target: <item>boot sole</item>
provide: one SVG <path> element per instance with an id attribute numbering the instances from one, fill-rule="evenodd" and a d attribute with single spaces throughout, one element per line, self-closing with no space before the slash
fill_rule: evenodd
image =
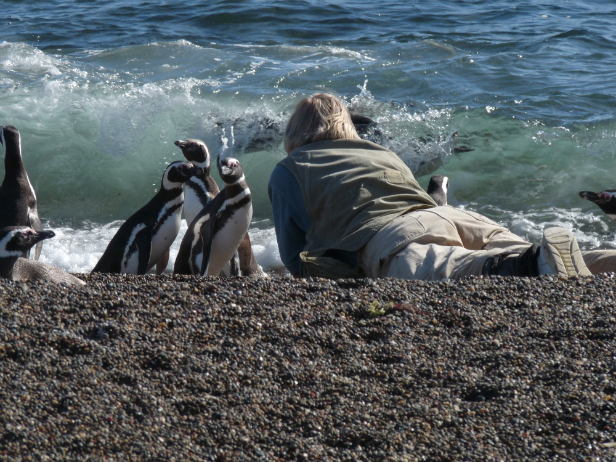
<path id="1" fill-rule="evenodd" d="M 559 277 L 589 276 L 592 275 L 586 266 L 578 245 L 572 234 L 562 228 L 549 228 L 544 231 L 544 240 L 543 245 L 547 255 L 552 259 Z"/>

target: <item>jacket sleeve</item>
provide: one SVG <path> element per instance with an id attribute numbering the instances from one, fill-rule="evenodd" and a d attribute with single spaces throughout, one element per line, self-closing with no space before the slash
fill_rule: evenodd
<path id="1" fill-rule="evenodd" d="M 312 225 L 312 221 L 307 211 L 298 182 L 289 170 L 281 165 L 277 165 L 272 172 L 268 186 L 268 193 L 272 205 L 275 230 L 281 259 L 286 268 L 294 275 L 298 274 L 300 270 L 300 259 L 299 255 L 303 250 L 306 244 L 306 234 Z"/>

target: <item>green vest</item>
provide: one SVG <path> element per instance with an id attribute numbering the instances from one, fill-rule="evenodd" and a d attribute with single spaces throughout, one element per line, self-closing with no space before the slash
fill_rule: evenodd
<path id="1" fill-rule="evenodd" d="M 285 167 L 293 174 L 299 184 L 308 214 L 312 220 L 312 225 L 306 235 L 307 244 L 304 251 L 311 255 L 317 255 L 329 249 L 356 251 L 366 244 L 374 234 L 393 219 L 409 211 L 437 206 L 435 202 L 418 184 L 409 168 L 396 154 L 383 147 L 369 141 L 349 139 L 330 141 L 320 141 L 298 148 L 279 163 Z"/>

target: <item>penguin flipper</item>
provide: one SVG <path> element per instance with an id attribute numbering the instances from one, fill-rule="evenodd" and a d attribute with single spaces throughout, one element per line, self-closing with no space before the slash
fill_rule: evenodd
<path id="1" fill-rule="evenodd" d="M 214 229 L 216 221 L 217 216 L 212 216 L 208 223 L 201 227 L 201 237 L 203 248 L 200 272 L 200 276 L 207 276 L 209 269 L 213 238 L 214 234 Z"/>
<path id="2" fill-rule="evenodd" d="M 148 269 L 151 252 L 152 244 L 152 231 L 151 227 L 146 227 L 135 236 L 134 244 L 137 246 L 138 257 L 137 274 L 145 274 Z"/>

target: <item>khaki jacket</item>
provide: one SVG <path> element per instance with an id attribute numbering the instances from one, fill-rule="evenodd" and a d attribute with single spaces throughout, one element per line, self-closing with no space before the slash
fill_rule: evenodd
<path id="1" fill-rule="evenodd" d="M 279 163 L 285 167 L 293 174 L 299 184 L 307 211 L 313 223 L 306 236 L 307 243 L 302 258 L 318 255 L 329 249 L 356 251 L 365 245 L 375 233 L 391 220 L 410 211 L 437 206 L 432 198 L 420 187 L 410 170 L 396 154 L 370 141 L 345 139 L 333 141 L 321 141 L 298 148 Z"/>

